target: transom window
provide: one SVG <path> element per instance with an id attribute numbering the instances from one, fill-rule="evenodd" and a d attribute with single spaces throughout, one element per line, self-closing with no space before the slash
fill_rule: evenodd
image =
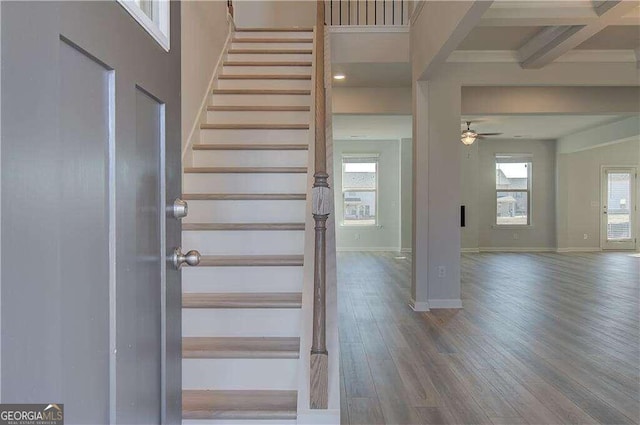
<path id="1" fill-rule="evenodd" d="M 342 161 L 342 181 L 343 203 L 343 225 L 377 225 L 377 201 L 378 155 L 344 155 Z"/>
<path id="2" fill-rule="evenodd" d="M 170 45 L 170 34 L 169 30 L 170 22 L 170 5 L 169 0 L 117 0 L 147 32 L 167 51 L 169 51 Z"/>
<path id="3" fill-rule="evenodd" d="M 496 225 L 515 226 L 525 226 L 531 224 L 531 201 L 531 172 L 532 168 L 531 155 L 520 154 L 516 155 L 496 155 Z"/>

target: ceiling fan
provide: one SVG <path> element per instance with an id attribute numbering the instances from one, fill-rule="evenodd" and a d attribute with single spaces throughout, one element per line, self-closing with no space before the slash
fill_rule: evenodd
<path id="1" fill-rule="evenodd" d="M 489 136 L 496 136 L 504 133 L 478 133 L 471 129 L 470 130 L 471 121 L 466 121 L 467 126 L 466 130 L 462 131 L 461 138 L 461 142 L 466 145 L 470 145 L 474 143 L 476 139 L 483 138 Z"/>

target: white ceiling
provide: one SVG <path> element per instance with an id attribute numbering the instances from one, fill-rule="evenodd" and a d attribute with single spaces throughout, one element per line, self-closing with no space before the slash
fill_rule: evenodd
<path id="1" fill-rule="evenodd" d="M 388 140 L 412 137 L 412 117 L 403 115 L 333 115 L 333 138 L 337 140 Z"/>
<path id="2" fill-rule="evenodd" d="M 493 136 L 490 138 L 507 139 L 518 138 L 517 136 L 526 139 L 555 139 L 591 128 L 610 123 L 626 118 L 627 116 L 615 115 L 500 115 L 491 116 L 466 116 L 462 118 L 461 128 L 466 128 L 464 121 L 472 121 L 471 128 L 479 133 L 502 132 L 501 136 Z"/>

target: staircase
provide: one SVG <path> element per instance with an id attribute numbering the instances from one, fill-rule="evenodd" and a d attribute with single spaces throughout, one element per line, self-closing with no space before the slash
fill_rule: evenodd
<path id="1" fill-rule="evenodd" d="M 305 226 L 309 130 L 313 118 L 310 113 L 313 34 L 312 29 L 245 29 L 236 31 L 208 105 L 206 123 L 201 125 L 200 142 L 192 147 L 193 166 L 184 169 L 183 198 L 189 202 L 189 213 L 183 224 L 183 246 L 200 251 L 202 258 L 199 266 L 183 268 L 183 422 L 196 424 L 251 423 L 296 424 Z"/>

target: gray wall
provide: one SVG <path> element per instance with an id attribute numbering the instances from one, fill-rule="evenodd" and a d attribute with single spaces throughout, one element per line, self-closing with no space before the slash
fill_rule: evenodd
<path id="1" fill-rule="evenodd" d="M 223 50 L 229 29 L 226 18 L 227 12 L 226 2 L 218 1 L 186 1 L 181 3 L 181 19 L 182 23 L 181 46 L 181 84 L 182 148 L 189 142 L 189 137 L 198 137 L 199 131 L 194 131 L 199 123 L 199 116 L 205 99 L 208 95 L 209 86 L 217 62 Z"/>
<path id="2" fill-rule="evenodd" d="M 400 180 L 401 224 L 401 249 L 404 251 L 410 251 L 412 246 L 412 206 L 413 202 L 412 197 L 412 138 L 401 139 L 400 146 L 400 170 L 401 176 Z"/>
<path id="3" fill-rule="evenodd" d="M 503 248 L 516 249 L 555 249 L 556 244 L 555 171 L 556 142 L 552 140 L 479 140 L 470 149 L 465 147 L 462 151 L 462 184 L 463 202 L 467 207 L 467 219 L 468 225 L 462 232 L 462 249 L 499 249 Z M 531 226 L 520 228 L 496 228 L 495 223 L 495 157 L 496 153 L 523 153 L 532 154 L 531 211 Z"/>
<path id="4" fill-rule="evenodd" d="M 335 192 L 336 234 L 337 250 L 399 250 L 400 246 L 400 140 L 377 140 L 373 141 L 335 140 L 334 145 L 334 172 Z M 378 214 L 378 226 L 343 226 L 342 221 L 343 214 L 342 197 L 342 155 L 351 153 L 379 154 L 378 187 Z"/>
<path id="5" fill-rule="evenodd" d="M 559 154 L 557 158 L 558 168 L 558 242 L 558 249 L 597 250 L 600 246 L 600 182 L 602 166 L 633 166 L 640 167 L 640 140 L 635 140 L 573 153 Z M 638 226 L 640 217 L 636 211 L 636 232 L 639 239 Z M 636 201 L 640 196 L 640 185 L 636 185 Z M 586 233 L 588 239 L 583 239 Z"/>
<path id="6" fill-rule="evenodd" d="M 312 1 L 293 1 L 271 0 L 252 0 L 248 1 L 234 1 L 234 7 L 235 23 L 238 28 L 254 27 L 292 27 L 296 26 L 305 27 L 311 27 L 315 25 L 316 15 L 316 2 Z"/>

